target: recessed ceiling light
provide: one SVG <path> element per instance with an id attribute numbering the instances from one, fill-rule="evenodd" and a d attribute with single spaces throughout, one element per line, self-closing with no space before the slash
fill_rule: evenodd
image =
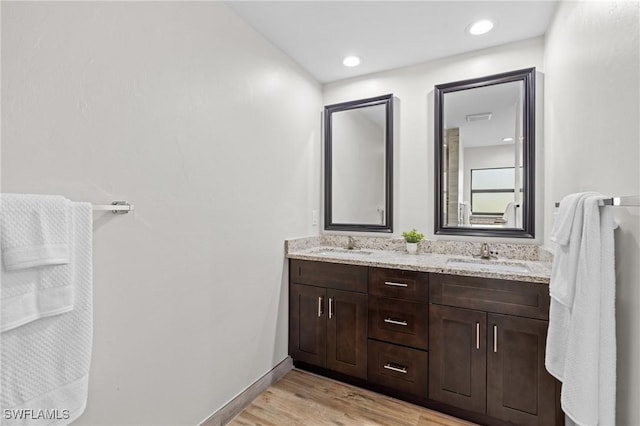
<path id="1" fill-rule="evenodd" d="M 482 20 L 474 23 L 469 27 L 468 32 L 473 35 L 480 35 L 484 34 L 488 32 L 492 29 L 494 25 L 492 21 L 488 20 Z"/>
<path id="2" fill-rule="evenodd" d="M 512 137 L 507 137 L 502 139 L 504 140 L 502 141 L 506 142 L 510 142 L 514 140 Z"/>
<path id="3" fill-rule="evenodd" d="M 354 67 L 359 65 L 361 61 L 359 57 L 355 56 L 346 56 L 343 61 L 343 65 L 347 66 L 348 67 Z"/>

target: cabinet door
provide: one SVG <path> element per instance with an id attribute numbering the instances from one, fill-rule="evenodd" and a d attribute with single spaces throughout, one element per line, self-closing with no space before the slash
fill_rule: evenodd
<path id="1" fill-rule="evenodd" d="M 294 359 L 318 366 L 324 367 L 326 356 L 326 317 L 325 313 L 326 303 L 326 289 L 317 287 L 295 284 L 290 284 L 290 293 L 289 352 Z"/>
<path id="2" fill-rule="evenodd" d="M 367 378 L 367 295 L 358 293 L 327 289 L 328 304 L 327 321 L 327 341 L 326 368 L 359 378 Z"/>
<path id="3" fill-rule="evenodd" d="M 467 309 L 455 308 L 431 304 L 429 308 L 429 377 L 428 398 L 478 413 L 486 413 L 486 313 Z"/>
<path id="4" fill-rule="evenodd" d="M 546 339 L 547 321 L 522 318 L 507 315 L 489 314 L 488 318 L 489 344 L 487 362 L 487 414 L 511 423 L 522 425 L 548 425 L 555 423 L 555 381 L 545 369 L 544 362 Z"/>

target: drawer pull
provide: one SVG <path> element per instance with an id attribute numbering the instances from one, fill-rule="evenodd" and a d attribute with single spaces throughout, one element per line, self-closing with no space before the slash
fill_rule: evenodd
<path id="1" fill-rule="evenodd" d="M 320 296 L 318 298 L 318 317 L 321 317 L 323 314 L 322 308 L 323 306 L 323 298 L 324 297 Z"/>
<path id="2" fill-rule="evenodd" d="M 406 367 L 401 366 L 392 364 L 390 363 L 386 363 L 383 367 L 386 369 L 404 374 L 407 374 L 408 371 Z"/>
<path id="3" fill-rule="evenodd" d="M 476 322 L 476 349 L 480 349 L 480 323 L 478 322 Z"/>
<path id="4" fill-rule="evenodd" d="M 395 325 L 406 326 L 408 325 L 407 321 L 397 320 L 396 320 L 389 318 L 385 318 L 384 321 L 386 323 L 394 324 Z"/>
<path id="5" fill-rule="evenodd" d="M 498 349 L 498 332 L 497 325 L 494 324 L 493 326 L 494 340 L 493 345 L 493 349 L 494 353 L 497 353 Z"/>
<path id="6" fill-rule="evenodd" d="M 404 283 L 401 283 L 391 282 L 388 281 L 384 283 L 385 285 L 397 287 L 408 287 L 408 284 Z"/>

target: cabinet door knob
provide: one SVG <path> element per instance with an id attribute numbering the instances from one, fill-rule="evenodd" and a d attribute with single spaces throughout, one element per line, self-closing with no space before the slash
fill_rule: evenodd
<path id="1" fill-rule="evenodd" d="M 388 286 L 401 287 L 408 287 L 408 284 L 402 283 L 391 282 L 387 281 L 387 282 L 383 283 Z"/>
<path id="2" fill-rule="evenodd" d="M 480 323 L 478 322 L 476 322 L 476 349 L 480 349 Z"/>
<path id="3" fill-rule="evenodd" d="M 398 372 L 403 374 L 407 374 L 407 371 L 408 373 L 407 367 L 396 365 L 390 363 L 386 363 L 383 367 L 384 368 L 393 371 Z"/>
<path id="4" fill-rule="evenodd" d="M 323 298 L 324 297 L 320 296 L 318 298 L 318 317 L 321 317 L 323 314 L 323 309 L 322 311 L 323 305 Z"/>
<path id="5" fill-rule="evenodd" d="M 394 324 L 395 325 L 406 326 L 408 325 L 407 321 L 400 320 L 396 320 L 389 318 L 385 318 L 384 321 L 386 323 Z"/>

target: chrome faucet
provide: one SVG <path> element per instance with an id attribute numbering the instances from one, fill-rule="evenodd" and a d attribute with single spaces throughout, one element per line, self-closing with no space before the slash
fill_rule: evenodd
<path id="1" fill-rule="evenodd" d="M 490 251 L 487 243 L 483 243 L 479 255 L 481 259 L 491 259 L 491 253 Z"/>
<path id="2" fill-rule="evenodd" d="M 352 236 L 348 236 L 348 243 L 347 248 L 348 250 L 352 250 L 356 248 L 355 246 L 355 242 L 353 237 Z"/>

